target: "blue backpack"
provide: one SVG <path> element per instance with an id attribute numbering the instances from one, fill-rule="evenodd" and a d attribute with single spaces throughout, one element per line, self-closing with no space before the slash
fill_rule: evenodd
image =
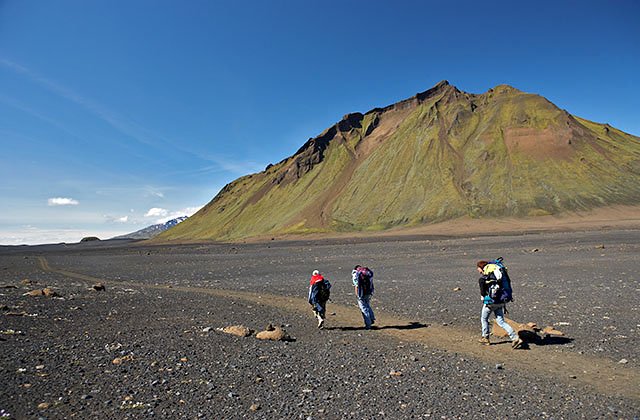
<path id="1" fill-rule="evenodd" d="M 498 267 L 502 275 L 502 277 L 500 281 L 495 280 L 489 283 L 488 291 L 488 295 L 485 299 L 485 303 L 491 304 L 492 303 L 497 304 L 511 302 L 513 298 L 511 283 L 507 268 L 504 264 L 502 256 L 488 263 L 493 264 Z"/>

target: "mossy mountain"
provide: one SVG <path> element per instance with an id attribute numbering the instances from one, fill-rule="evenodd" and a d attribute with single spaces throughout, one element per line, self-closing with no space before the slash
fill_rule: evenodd
<path id="1" fill-rule="evenodd" d="M 469 94 L 443 81 L 432 88 L 395 104 L 361 113 L 349 114 L 315 138 L 309 139 L 294 155 L 255 174 L 244 176 L 225 186 L 210 203 L 189 219 L 158 237 L 167 240 L 227 240 L 283 234 L 348 231 L 378 231 L 394 227 L 427 224 L 465 216 L 474 217 L 534 216 L 586 210 L 617 204 L 640 205 L 640 139 L 610 126 L 575 117 L 538 95 L 525 93 L 506 85 L 500 85 L 482 94 Z"/>

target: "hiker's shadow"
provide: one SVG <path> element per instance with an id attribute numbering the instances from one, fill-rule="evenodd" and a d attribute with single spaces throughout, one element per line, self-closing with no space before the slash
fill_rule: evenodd
<path id="1" fill-rule="evenodd" d="M 520 349 L 526 349 L 530 348 L 530 345 L 544 346 L 555 345 L 565 345 L 571 343 L 575 339 L 567 337 L 546 335 L 542 336 L 536 333 L 525 330 L 518 331 L 518 336 L 525 342 Z M 508 338 L 503 341 L 494 344 L 501 344 L 512 343 Z"/>
<path id="2" fill-rule="evenodd" d="M 518 334 L 526 343 L 533 344 L 540 346 L 555 345 L 565 345 L 570 343 L 575 339 L 560 336 L 544 335 L 537 334 L 537 333 L 524 330 L 521 330 Z"/>
<path id="3" fill-rule="evenodd" d="M 383 330 L 387 329 L 406 330 L 410 330 L 423 328 L 427 328 L 429 325 L 424 323 L 416 322 L 411 322 L 405 325 L 392 325 L 372 326 L 371 330 Z M 325 327 L 324 329 L 328 330 L 351 331 L 365 330 L 366 328 L 363 326 L 354 327 L 356 326 L 338 326 L 334 327 Z"/>

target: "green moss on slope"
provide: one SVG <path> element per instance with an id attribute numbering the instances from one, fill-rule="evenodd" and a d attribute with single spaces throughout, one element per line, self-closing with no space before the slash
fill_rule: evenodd
<path id="1" fill-rule="evenodd" d="M 572 210 L 587 210 L 604 205 L 640 203 L 640 139 L 608 126 L 573 117 L 540 96 L 527 94 L 506 86 L 499 86 L 482 95 L 466 94 L 445 83 L 412 101 L 403 101 L 398 107 L 408 111 L 406 115 L 391 107 L 364 114 L 352 114 L 342 123 L 343 133 L 331 128 L 316 139 L 327 142 L 320 159 L 311 154 L 319 144 L 309 143 L 296 155 L 260 173 L 240 178 L 227 187 L 199 213 L 159 237 L 163 239 L 205 239 L 228 240 L 267 234 L 357 230 L 370 231 L 441 221 L 461 216 L 525 216 L 551 214 Z M 394 112 L 402 117 L 388 134 L 367 143 L 368 136 L 375 136 L 381 119 Z"/>

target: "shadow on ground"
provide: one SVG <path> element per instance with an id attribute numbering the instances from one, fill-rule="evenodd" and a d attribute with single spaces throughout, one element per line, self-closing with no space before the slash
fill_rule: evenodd
<path id="1" fill-rule="evenodd" d="M 383 330 L 387 329 L 406 330 L 410 330 L 423 328 L 427 328 L 429 325 L 424 323 L 416 322 L 411 322 L 404 325 L 394 325 L 372 326 L 371 330 Z M 324 330 L 354 331 L 359 330 L 365 330 L 365 326 L 345 326 L 343 327 L 325 327 Z"/>
<path id="2" fill-rule="evenodd" d="M 570 343 L 574 341 L 573 338 L 554 336 L 548 336 L 542 337 L 535 333 L 530 332 L 526 331 L 519 331 L 518 334 L 520 338 L 524 340 L 524 343 L 520 349 L 529 349 L 532 344 L 539 346 L 560 345 L 565 345 Z M 492 343 L 492 345 L 511 344 L 511 340 L 507 339 L 502 341 Z"/>

